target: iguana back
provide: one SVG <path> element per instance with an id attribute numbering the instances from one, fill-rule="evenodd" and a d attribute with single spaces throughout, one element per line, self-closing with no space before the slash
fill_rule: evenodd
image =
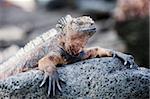
<path id="1" fill-rule="evenodd" d="M 25 47 L 21 48 L 16 54 L 17 55 L 15 55 L 10 58 L 5 62 L 0 65 L 0 79 L 2 75 L 5 78 L 4 74 L 5 75 L 12 75 L 25 70 L 25 69 L 32 68 L 36 66 L 38 61 L 39 60 L 50 51 L 55 50 L 57 49 L 58 41 L 57 41 L 59 36 L 62 34 L 55 29 L 52 29 L 48 31 L 49 32 L 44 33 L 38 37 L 26 44 Z"/>

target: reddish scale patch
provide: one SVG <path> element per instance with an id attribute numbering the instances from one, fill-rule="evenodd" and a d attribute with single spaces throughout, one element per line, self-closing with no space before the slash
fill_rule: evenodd
<path id="1" fill-rule="evenodd" d="M 80 35 L 76 35 L 72 37 L 71 40 L 71 44 L 69 45 L 69 49 L 71 52 L 72 53 L 75 55 L 79 54 L 80 51 L 82 51 L 86 44 L 89 38 L 87 38 L 89 37 L 85 35 L 79 36 Z"/>

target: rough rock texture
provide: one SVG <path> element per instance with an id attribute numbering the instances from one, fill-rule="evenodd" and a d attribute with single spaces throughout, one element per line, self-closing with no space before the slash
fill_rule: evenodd
<path id="1" fill-rule="evenodd" d="M 129 68 L 129 66 L 126 66 L 122 65 L 121 61 L 116 58 L 115 59 L 111 58 L 96 58 L 94 59 L 87 60 L 80 62 L 76 63 L 64 66 L 65 67 L 59 67 L 58 71 L 60 75 L 60 78 L 65 80 L 65 83 L 61 83 L 63 92 L 61 93 L 57 91 L 56 93 L 57 93 L 56 97 L 52 97 L 52 98 L 56 99 L 66 99 L 75 98 L 75 99 L 80 97 L 80 99 L 102 99 L 106 98 L 111 99 L 148 99 L 149 97 L 149 90 L 148 85 L 149 87 L 150 74 L 150 70 L 136 67 L 137 66 L 133 66 L 133 68 Z M 10 98 L 13 99 L 47 99 L 47 85 L 41 88 L 39 88 L 39 86 L 43 78 L 42 72 L 38 70 L 31 70 L 31 71 L 19 74 L 0 81 L 0 99 Z"/>

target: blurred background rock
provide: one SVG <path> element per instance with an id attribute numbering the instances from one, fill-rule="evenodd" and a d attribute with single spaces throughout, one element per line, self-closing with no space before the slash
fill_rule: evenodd
<path id="1" fill-rule="evenodd" d="M 112 49 L 131 54 L 135 57 L 136 62 L 141 66 L 149 68 L 149 13 L 148 8 L 149 0 L 0 0 L 0 59 L 0 64 L 16 53 L 20 47 L 22 47 L 28 42 L 32 39 L 46 31 L 54 27 L 58 19 L 67 14 L 70 14 L 74 17 L 85 15 L 91 16 L 95 20 L 97 28 L 97 32 L 92 38 L 89 42 L 88 47 L 93 46 L 99 46 Z"/>

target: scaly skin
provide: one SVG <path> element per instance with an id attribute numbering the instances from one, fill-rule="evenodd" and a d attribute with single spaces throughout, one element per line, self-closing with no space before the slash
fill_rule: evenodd
<path id="1" fill-rule="evenodd" d="M 124 57 L 120 57 L 120 53 L 98 47 L 92 48 L 85 48 L 85 46 L 90 37 L 96 32 L 96 29 L 94 21 L 89 17 L 85 16 L 81 17 L 73 18 L 69 15 L 68 14 L 65 18 L 61 18 L 56 26 L 56 28 L 52 29 L 49 31 L 38 37 L 34 40 L 30 42 L 23 48 L 14 56 L 7 61 L 0 65 L 0 79 L 4 79 L 12 75 L 38 67 L 38 69 L 44 72 L 44 78 L 40 86 L 44 85 L 47 79 L 48 79 L 49 82 L 48 93 L 49 96 L 51 94 L 51 90 L 52 88 L 52 95 L 55 95 L 55 87 L 57 87 L 61 92 L 61 88 L 59 82 L 58 74 L 56 68 L 57 64 L 64 64 L 73 63 L 78 61 L 96 57 L 101 57 L 105 56 L 109 57 L 111 56 L 116 57 L 116 56 L 121 59 L 122 59 L 125 65 L 128 64 L 132 66 L 134 62 L 135 61 L 129 61 L 132 56 Z M 128 55 L 123 54 L 126 56 Z"/>
<path id="2" fill-rule="evenodd" d="M 39 60 L 43 57 L 49 53 L 47 52 L 49 52 L 55 49 L 56 50 L 55 46 L 52 46 L 58 43 L 58 38 L 56 37 L 60 36 L 56 34 L 60 34 L 54 29 L 51 30 L 45 33 L 39 37 L 38 37 L 34 40 L 28 43 L 25 47 L 20 49 L 15 56 L 12 57 L 7 61 L 0 65 L 0 79 L 8 77 L 8 76 L 16 74 L 25 70 L 28 70 L 30 68 L 34 68 L 37 64 Z M 53 33 L 55 33 L 55 35 L 50 35 Z"/>

